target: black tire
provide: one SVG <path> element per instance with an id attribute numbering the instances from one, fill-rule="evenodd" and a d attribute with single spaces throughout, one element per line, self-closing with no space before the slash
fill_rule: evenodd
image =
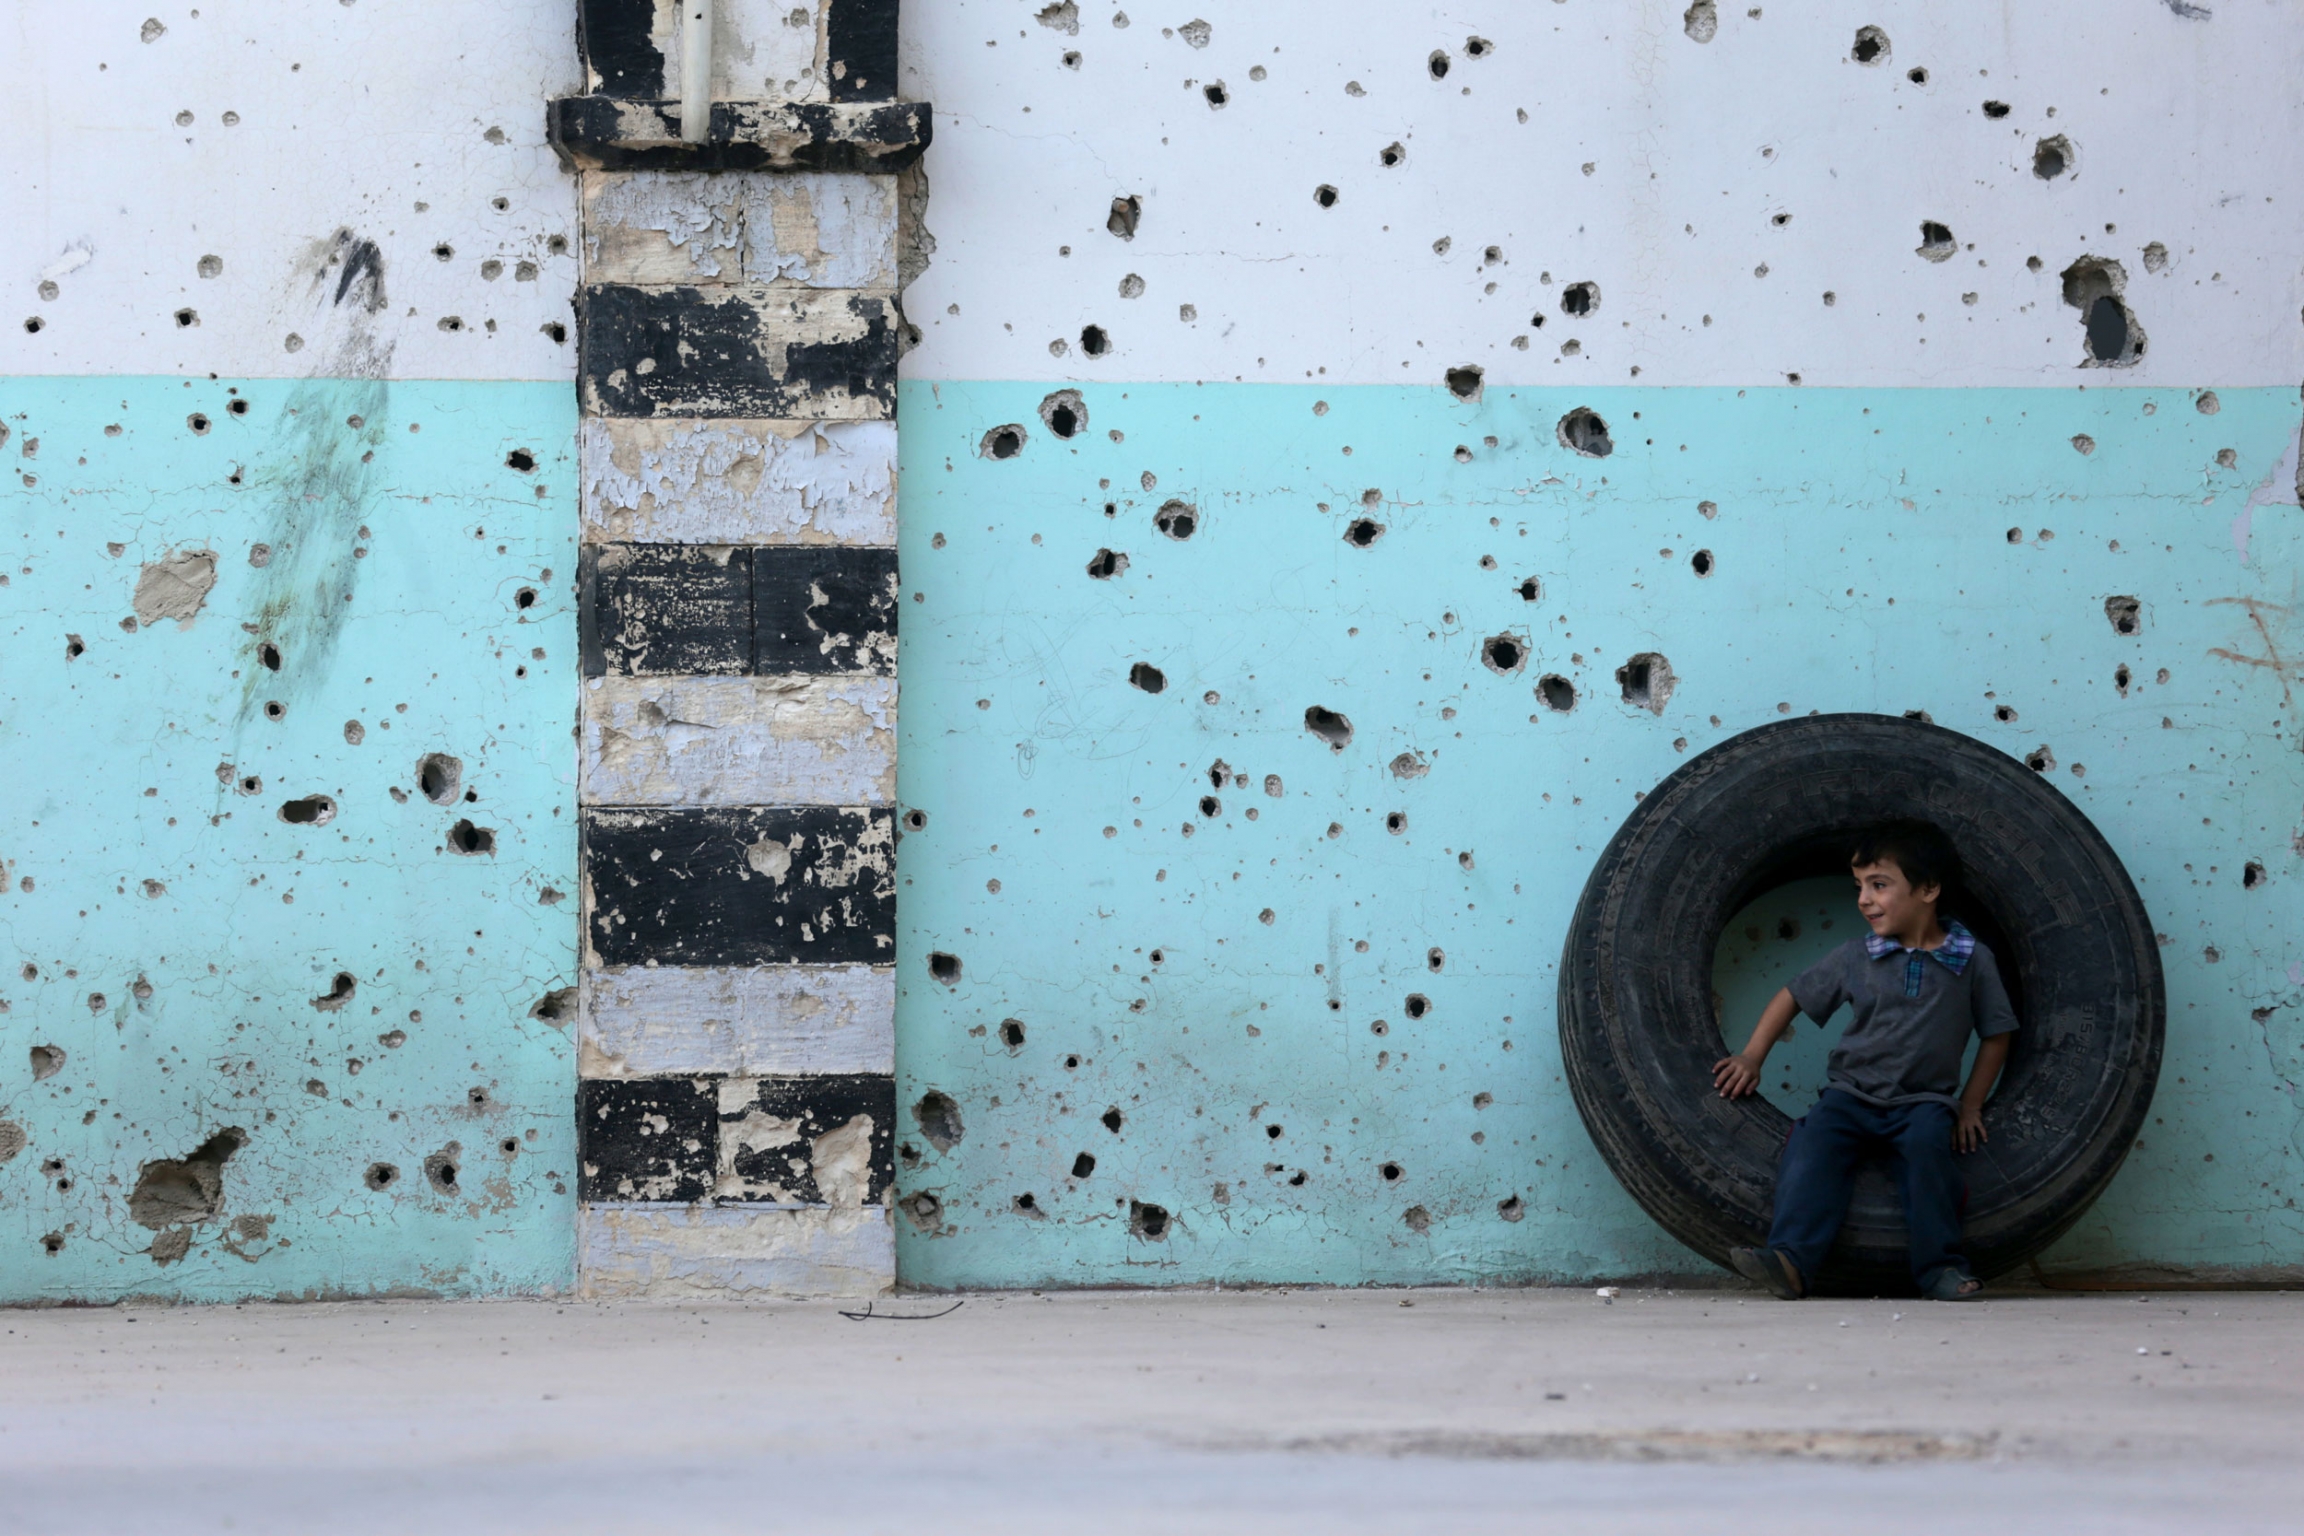
<path id="1" fill-rule="evenodd" d="M 1565 1070 L 1583 1119 L 1613 1172 L 1650 1215 L 1688 1246 L 1725 1267 L 1729 1247 L 1764 1242 L 1777 1160 L 1790 1120 L 1758 1095 L 1727 1102 L 1712 1090 L 1712 1065 L 1725 1051 L 1712 993 L 1713 954 L 1728 919 L 1755 897 L 1791 879 L 1846 871 L 1845 846 L 1856 828 L 1888 817 L 1919 816 L 1942 826 L 1963 853 L 1968 880 L 1952 904 L 1998 958 L 2022 1023 L 1987 1115 L 1990 1143 L 1962 1161 L 1970 1189 L 1964 1239 L 1971 1263 L 1985 1277 L 2011 1270 L 2066 1231 L 2108 1185 L 2141 1129 L 2162 1059 L 2166 1006 L 2154 931 L 2136 889 L 2104 837 L 2042 776 L 1986 745 L 1926 722 L 1846 713 L 1780 722 L 1745 733 L 1689 761 L 1643 799 L 1602 854 L 1582 894 L 1563 955 L 1558 1008 Z M 1815 1289 L 1868 1294 L 1910 1293 L 1904 1225 L 1894 1190 L 1878 1168 L 1860 1174 L 1848 1220 Z M 1750 1021 L 1729 1021 L 1740 1040 Z"/>

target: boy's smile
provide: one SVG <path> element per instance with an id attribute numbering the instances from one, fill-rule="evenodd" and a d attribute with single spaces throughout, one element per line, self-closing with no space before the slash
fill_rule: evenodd
<path id="1" fill-rule="evenodd" d="M 1910 949 L 1932 949 L 1944 943 L 1945 935 L 1937 921 L 1937 905 L 1942 889 L 1934 883 L 1915 888 L 1895 863 L 1884 861 L 1853 867 L 1859 909 L 1876 935 L 1891 937 Z"/>

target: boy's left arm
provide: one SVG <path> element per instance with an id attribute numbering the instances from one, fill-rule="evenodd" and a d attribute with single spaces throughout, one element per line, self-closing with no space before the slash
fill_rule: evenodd
<path id="1" fill-rule="evenodd" d="M 1999 976 L 1997 959 L 1980 944 L 1973 955 L 1973 1026 L 1982 1036 L 1971 1074 L 1961 1096 L 1953 1142 L 1958 1152 L 1971 1152 L 1989 1139 L 1982 1118 L 1983 1106 L 2008 1057 L 2018 1022 Z"/>
<path id="2" fill-rule="evenodd" d="M 1961 1097 L 1954 1139 L 1956 1150 L 1970 1153 L 1989 1139 L 1982 1116 L 1984 1102 L 2008 1055 L 2012 1040 L 2012 1033 L 2003 1033 L 1985 1038 L 1980 1044 L 1970 1077 Z"/>

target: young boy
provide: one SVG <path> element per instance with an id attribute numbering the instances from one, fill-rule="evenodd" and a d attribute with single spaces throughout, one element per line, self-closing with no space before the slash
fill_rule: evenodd
<path id="1" fill-rule="evenodd" d="M 1882 823 L 1859 838 L 1850 854 L 1859 907 L 1873 934 L 1842 945 L 1775 994 L 1743 1051 L 1715 1063 L 1715 1088 L 1728 1099 L 1753 1093 L 1769 1051 L 1802 1012 L 1821 1025 L 1845 1002 L 1854 1018 L 1828 1060 L 1828 1086 L 1806 1117 L 1794 1123 L 1780 1160 L 1768 1246 L 1730 1250 L 1737 1270 L 1784 1300 L 1803 1297 L 1845 1217 L 1855 1170 L 1866 1154 L 1884 1154 L 1900 1190 L 1909 1230 L 1911 1273 L 1923 1296 L 1948 1301 L 1974 1300 L 1982 1291 L 1958 1248 L 1965 1188 L 1954 1157 L 1987 1141 L 1981 1107 L 2007 1056 L 2016 1022 L 1991 952 L 1957 921 L 1939 921 L 1938 900 L 1960 876 L 1959 856 L 1944 832 L 1927 821 Z M 1964 1090 L 1954 1097 L 1961 1059 L 1971 1030 L 1983 1038 Z"/>

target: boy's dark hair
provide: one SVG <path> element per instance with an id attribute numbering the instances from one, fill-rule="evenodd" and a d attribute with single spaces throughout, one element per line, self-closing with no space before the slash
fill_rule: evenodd
<path id="1" fill-rule="evenodd" d="M 1894 863 L 1914 888 L 1935 884 L 1946 896 L 1960 883 L 1962 872 L 1961 856 L 1948 836 L 1934 824 L 1920 819 L 1894 819 L 1865 828 L 1850 845 L 1851 866 Z"/>

